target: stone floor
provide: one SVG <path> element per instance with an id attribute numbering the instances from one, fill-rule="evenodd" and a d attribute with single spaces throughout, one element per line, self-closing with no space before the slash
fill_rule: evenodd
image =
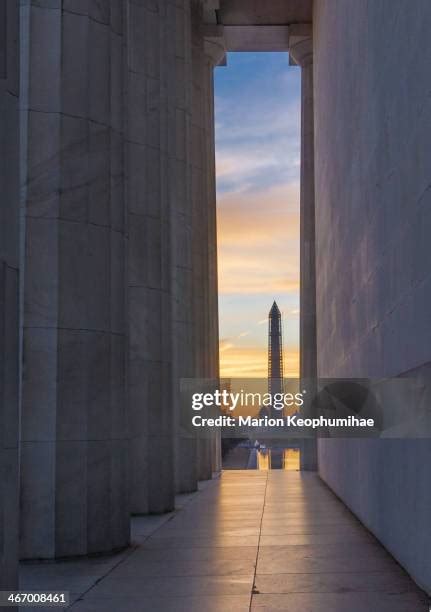
<path id="1" fill-rule="evenodd" d="M 180 508 L 169 516 L 135 519 L 133 526 L 133 547 L 121 554 L 104 558 L 48 564 L 30 564 L 23 567 L 21 588 L 65 589 L 72 592 L 74 601 L 71 608 L 74 612 L 174 612 L 239 612 L 251 610 L 277 610 L 303 612 L 429 612 L 428 600 L 393 559 L 313 473 L 303 473 L 278 470 L 264 472 L 248 470 L 224 472 L 221 478 L 207 483 L 200 493 L 180 499 Z"/>

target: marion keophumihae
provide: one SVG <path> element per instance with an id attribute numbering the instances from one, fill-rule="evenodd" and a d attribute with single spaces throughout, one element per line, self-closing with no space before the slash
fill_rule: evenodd
<path id="1" fill-rule="evenodd" d="M 321 427 L 374 427 L 374 418 L 365 419 L 351 416 L 344 418 L 327 418 L 322 416 L 315 418 L 302 418 L 297 415 L 292 415 L 283 417 L 273 418 L 266 416 L 262 417 L 240 416 L 236 418 L 225 415 L 221 415 L 215 418 L 206 418 L 196 414 L 192 419 L 192 424 L 196 427 L 231 427 L 240 426 L 263 427 L 277 427 L 281 426 L 292 427 L 310 427 L 313 429 Z"/>

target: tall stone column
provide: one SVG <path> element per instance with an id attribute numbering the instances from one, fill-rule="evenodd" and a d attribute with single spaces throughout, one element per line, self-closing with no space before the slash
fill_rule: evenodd
<path id="1" fill-rule="evenodd" d="M 197 0 L 192 0 L 191 5 L 192 9 L 191 16 L 192 29 L 191 33 L 192 51 L 192 110 L 191 125 L 192 147 L 192 219 L 193 295 L 193 304 L 192 308 L 193 316 L 195 351 L 194 378 L 205 379 L 208 373 L 207 364 L 208 357 L 207 334 L 207 302 L 208 280 L 206 272 L 207 262 L 207 192 L 206 187 L 207 173 L 205 120 L 206 104 L 206 62 L 204 50 L 203 15 L 202 3 Z M 209 463 L 208 441 L 198 436 L 197 443 L 197 480 L 203 480 L 209 478 Z"/>
<path id="2" fill-rule="evenodd" d="M 213 68 L 224 56 L 224 47 L 215 39 L 206 37 L 201 3 L 194 3 L 194 11 L 192 15 L 192 55 L 193 77 L 192 111 L 192 155 L 193 162 L 192 185 L 193 225 L 194 296 L 195 354 L 195 377 L 214 380 L 218 374 L 218 323 L 216 302 L 217 298 L 216 233 L 215 155 L 214 150 L 214 111 Z M 213 465 L 214 440 L 210 438 L 198 437 L 198 479 L 203 480 L 212 478 Z"/>
<path id="3" fill-rule="evenodd" d="M 213 37 L 207 36 L 204 43 L 205 61 L 205 95 L 206 99 L 205 110 L 205 136 L 207 169 L 206 173 L 207 197 L 207 280 L 207 307 L 208 311 L 207 330 L 208 347 L 207 351 L 207 377 L 215 381 L 218 387 L 219 373 L 219 331 L 218 308 L 218 279 L 217 256 L 217 231 L 216 198 L 215 153 L 214 83 L 214 68 L 224 63 L 226 54 L 224 40 L 220 37 Z M 214 431 L 209 443 L 210 464 L 208 469 L 210 474 L 221 469 L 221 449 L 220 432 Z"/>
<path id="4" fill-rule="evenodd" d="M 191 248 L 194 241 L 193 226 L 192 185 L 193 164 L 192 147 L 192 40 L 192 8 L 190 0 L 178 0 L 176 4 L 176 47 L 175 70 L 176 152 L 172 170 L 174 176 L 175 194 L 172 199 L 171 218 L 171 234 L 173 250 L 172 267 L 172 323 L 173 345 L 173 401 L 175 424 L 175 477 L 176 491 L 180 493 L 196 490 L 197 485 L 197 439 L 184 430 L 181 425 L 181 413 L 180 397 L 181 379 L 194 379 L 196 356 L 194 311 L 193 306 L 194 284 L 194 253 Z"/>
<path id="5" fill-rule="evenodd" d="M 177 52 L 177 70 L 182 77 L 182 83 L 177 79 L 177 101 L 180 105 L 177 109 L 177 185 L 181 188 L 176 228 L 177 246 L 182 245 L 177 254 L 180 265 L 176 264 L 174 270 L 177 295 L 174 310 L 175 325 L 178 333 L 174 333 L 177 358 L 181 353 L 181 347 L 185 348 L 183 361 L 178 360 L 175 369 L 177 386 L 181 377 L 188 378 L 213 379 L 218 377 L 218 335 L 215 189 L 213 69 L 219 58 L 214 58 L 214 48 L 220 48 L 206 39 L 203 18 L 203 4 L 198 0 L 189 1 L 180 4 L 182 8 L 182 15 L 189 19 L 189 27 L 178 31 L 178 40 L 181 50 Z M 214 439 L 194 438 L 179 429 L 176 454 L 178 491 L 196 490 L 198 480 L 211 478 L 214 468 L 220 465 L 215 459 L 219 442 Z"/>
<path id="6" fill-rule="evenodd" d="M 316 280 L 315 257 L 315 203 L 314 180 L 314 132 L 313 81 L 313 49 L 311 24 L 297 24 L 289 27 L 289 53 L 295 64 L 301 66 L 301 161 L 300 184 L 300 373 L 301 387 L 306 388 L 309 396 L 313 396 L 316 388 L 317 368 L 316 321 Z M 316 439 L 310 438 L 302 441 L 301 452 L 301 470 L 317 470 L 317 456 Z"/>
<path id="7" fill-rule="evenodd" d="M 0 590 L 16 589 L 18 582 L 17 570 L 18 564 L 18 369 L 19 358 L 18 327 L 18 282 L 20 233 L 19 228 L 19 118 L 18 107 L 19 85 L 19 4 L 14 0 L 8 0 L 0 4 L 0 26 L 2 34 L 0 40 L 0 214 Z"/>
<path id="8" fill-rule="evenodd" d="M 150 2 L 142 3 L 128 2 L 127 38 L 127 177 L 129 236 L 128 282 L 129 286 L 129 401 L 131 444 L 131 509 L 133 513 L 159 513 L 171 510 L 174 506 L 174 496 L 172 371 L 171 262 L 173 256 L 171 238 L 171 202 L 175 195 L 175 187 L 172 183 L 175 154 L 176 113 L 175 102 L 175 2 L 161 0 L 156 3 Z"/>
<path id="9" fill-rule="evenodd" d="M 120 2 L 84 2 L 65 0 L 58 2 L 29 2 L 23 6 L 25 37 L 22 41 L 22 63 L 26 70 L 23 98 L 23 156 L 26 169 L 25 198 L 26 213 L 24 291 L 23 371 L 21 438 L 21 541 L 23 558 L 50 558 L 107 551 L 123 547 L 129 542 L 128 455 L 126 400 L 125 258 L 126 248 L 123 156 L 124 144 L 124 5 Z"/>

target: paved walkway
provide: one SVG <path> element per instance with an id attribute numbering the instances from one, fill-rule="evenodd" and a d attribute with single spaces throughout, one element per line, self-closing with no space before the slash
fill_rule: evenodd
<path id="1" fill-rule="evenodd" d="M 239 612 L 251 610 L 281 610 L 288 612 L 428 612 L 428 601 L 407 575 L 314 474 L 275 470 L 270 472 L 248 471 L 228 471 L 218 480 L 208 483 L 203 491 L 182 501 L 182 508 L 172 515 L 135 520 L 134 548 L 114 557 L 50 564 L 26 565 L 22 584 L 27 588 L 64 588 L 74 592 L 75 602 L 72 606 L 73 612 L 186 612 Z"/>

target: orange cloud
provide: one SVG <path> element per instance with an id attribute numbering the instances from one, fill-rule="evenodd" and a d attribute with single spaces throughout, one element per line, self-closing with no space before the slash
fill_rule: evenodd
<path id="1" fill-rule="evenodd" d="M 221 339 L 219 342 L 219 352 L 221 353 L 234 347 L 235 346 L 230 340 L 226 339 Z"/>
<path id="2" fill-rule="evenodd" d="M 266 347 L 237 347 L 233 346 L 228 349 L 224 349 L 220 355 L 220 377 L 233 378 L 247 377 L 262 378 L 267 378 L 267 362 L 268 356 Z M 299 366 L 299 353 L 296 347 L 289 347 L 284 353 L 283 357 L 285 377 L 290 377 L 294 378 L 298 376 Z"/>
<path id="3" fill-rule="evenodd" d="M 281 293 L 297 293 L 299 289 L 299 282 L 295 280 L 274 278 L 272 275 L 265 275 L 260 277 L 257 275 L 253 277 L 253 270 L 250 270 L 250 276 L 247 275 L 245 270 L 242 266 L 240 269 L 233 269 L 229 274 L 229 270 L 226 270 L 227 274 L 221 278 L 219 285 L 219 293 L 224 294 L 242 294 L 246 295 L 257 294 L 263 294 L 278 295 Z M 238 264 L 237 260 L 234 264 Z"/>
<path id="4" fill-rule="evenodd" d="M 269 188 L 265 193 L 239 194 L 229 194 L 219 198 L 218 217 L 219 290 L 221 294 L 265 294 L 278 295 L 285 292 L 298 292 L 299 284 L 299 192 L 296 183 Z"/>

